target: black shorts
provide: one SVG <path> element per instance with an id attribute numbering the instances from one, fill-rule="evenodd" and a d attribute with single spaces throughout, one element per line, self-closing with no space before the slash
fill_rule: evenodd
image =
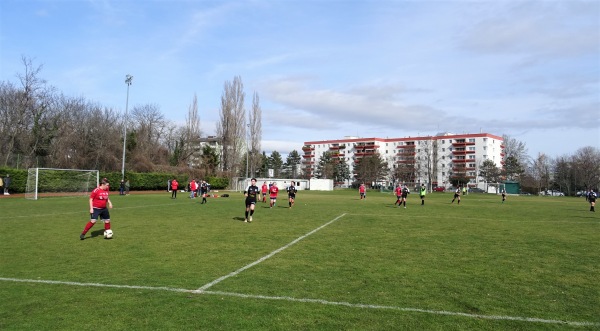
<path id="1" fill-rule="evenodd" d="M 245 203 L 246 206 L 249 206 L 253 204 L 256 204 L 256 198 L 246 198 Z"/>
<path id="2" fill-rule="evenodd" d="M 103 209 L 97 208 L 93 208 L 93 213 L 89 215 L 91 220 L 95 220 L 99 217 L 103 220 L 110 220 L 110 217 L 109 212 L 107 208 L 101 208 Z"/>
<path id="3" fill-rule="evenodd" d="M 295 199 L 295 194 L 288 194 L 288 197 L 292 199 Z"/>

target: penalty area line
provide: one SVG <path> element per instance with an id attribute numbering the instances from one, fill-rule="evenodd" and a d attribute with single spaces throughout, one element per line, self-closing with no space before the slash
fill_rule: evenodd
<path id="1" fill-rule="evenodd" d="M 321 299 L 297 298 L 286 296 L 270 296 L 229 292 L 204 290 L 204 291 L 166 287 L 139 286 L 131 285 L 122 285 L 95 283 L 83 283 L 77 282 L 10 278 L 0 277 L 0 281 L 23 283 L 32 283 L 75 286 L 132 289 L 143 290 L 164 291 L 196 294 L 217 295 L 249 299 L 272 300 L 306 303 L 312 303 L 361 309 L 390 310 L 405 312 L 412 312 L 438 315 L 455 316 L 469 318 L 495 320 L 504 320 L 535 323 L 553 324 L 575 326 L 590 326 L 595 327 L 600 326 L 600 323 L 580 321 L 555 320 L 529 317 L 494 315 L 473 314 L 458 312 L 391 306 L 385 305 L 363 304 L 330 301 Z"/>

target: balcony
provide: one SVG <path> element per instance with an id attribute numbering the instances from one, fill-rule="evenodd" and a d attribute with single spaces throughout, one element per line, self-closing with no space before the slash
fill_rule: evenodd
<path id="1" fill-rule="evenodd" d="M 356 150 L 369 149 L 378 149 L 380 146 L 373 143 L 358 143 L 353 145 Z"/>
<path id="2" fill-rule="evenodd" d="M 462 140 L 460 141 L 454 142 L 453 141 L 452 146 L 458 147 L 459 146 L 471 146 L 475 145 L 475 142 L 469 142 Z"/>
<path id="3" fill-rule="evenodd" d="M 329 147 L 330 150 L 337 150 L 344 149 L 346 148 L 345 144 L 341 144 L 343 145 L 337 145 Z"/>
<path id="4" fill-rule="evenodd" d="M 375 151 L 368 150 L 370 151 L 359 152 L 355 152 L 354 155 L 357 156 L 371 156 L 375 154 Z"/>
<path id="5" fill-rule="evenodd" d="M 305 151 L 314 151 L 314 147 L 313 147 L 309 145 L 306 145 L 302 147 L 302 150 Z"/>
<path id="6" fill-rule="evenodd" d="M 315 156 L 314 154 L 305 154 L 301 156 L 304 158 L 311 158 Z"/>
<path id="7" fill-rule="evenodd" d="M 452 153 L 454 155 L 466 155 L 467 151 L 463 149 L 461 150 L 453 150 Z"/>

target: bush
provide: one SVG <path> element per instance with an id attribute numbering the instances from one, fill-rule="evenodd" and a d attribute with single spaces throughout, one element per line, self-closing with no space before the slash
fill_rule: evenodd
<path id="1" fill-rule="evenodd" d="M 142 191 L 147 190 L 167 190 L 168 180 L 176 178 L 182 189 L 186 188 L 191 177 L 187 174 L 163 173 L 158 173 L 154 172 L 150 173 L 126 172 L 124 177 L 130 181 L 130 190 Z M 11 178 L 10 193 L 24 193 L 26 189 L 28 170 L 26 169 L 0 168 L 0 177 L 4 178 L 9 173 Z M 100 172 L 100 179 L 107 178 L 111 184 L 112 190 L 118 190 L 122 176 L 121 172 Z M 229 179 L 220 177 L 209 177 L 205 180 L 211 185 L 211 189 L 226 189 L 229 184 Z M 73 189 L 50 184 L 50 187 L 54 187 L 54 191 L 68 191 Z"/>
<path id="2" fill-rule="evenodd" d="M 11 183 L 9 187 L 9 193 L 24 193 L 26 188 L 28 170 L 24 169 L 0 168 L 0 177 L 4 178 L 9 173 L 11 178 Z"/>
<path id="3" fill-rule="evenodd" d="M 223 189 L 227 188 L 229 184 L 229 180 L 228 178 L 218 177 L 208 177 L 207 182 L 211 185 L 211 189 Z"/>

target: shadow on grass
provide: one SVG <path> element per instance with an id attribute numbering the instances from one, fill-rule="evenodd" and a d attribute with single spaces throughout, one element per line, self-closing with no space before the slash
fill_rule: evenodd
<path id="1" fill-rule="evenodd" d="M 103 238 L 104 234 L 104 228 L 100 229 L 97 229 L 89 232 L 90 234 L 90 238 L 100 237 Z M 103 224 L 102 225 L 103 227 Z"/>

